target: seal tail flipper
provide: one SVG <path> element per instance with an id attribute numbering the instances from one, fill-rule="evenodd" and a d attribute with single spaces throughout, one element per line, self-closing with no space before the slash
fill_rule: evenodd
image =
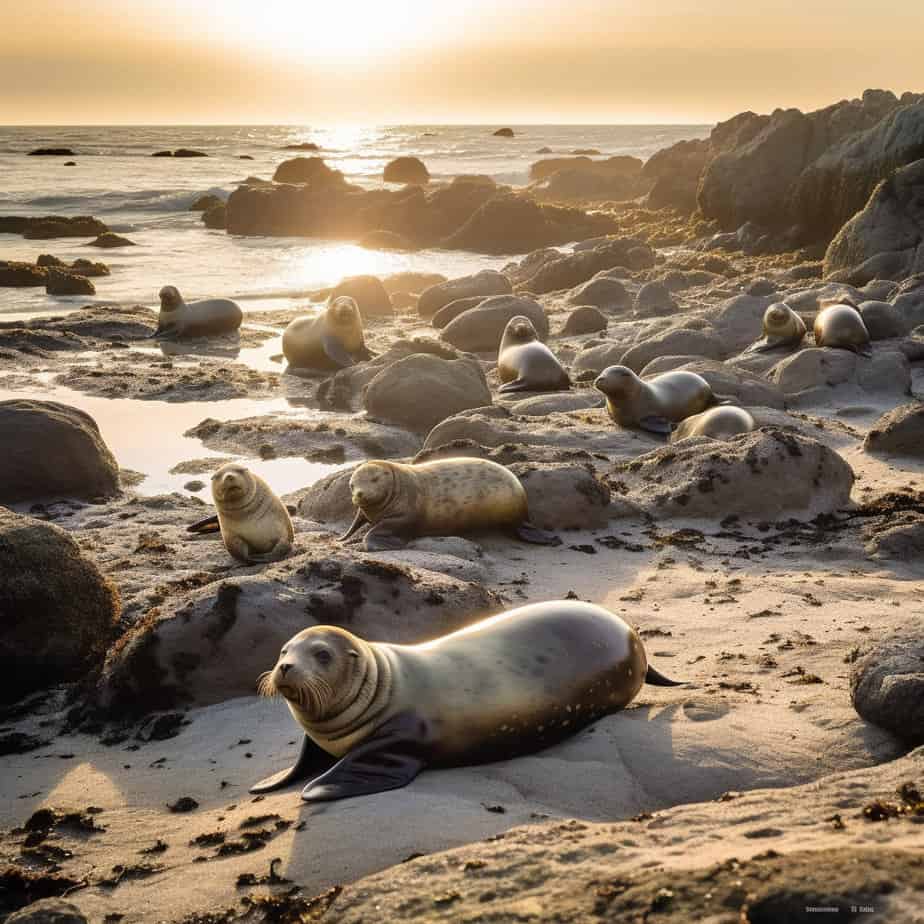
<path id="1" fill-rule="evenodd" d="M 669 435 L 673 429 L 673 425 L 667 418 L 659 416 L 647 416 L 639 420 L 639 426 L 643 429 L 655 433 L 665 435 Z"/>
<path id="2" fill-rule="evenodd" d="M 369 738 L 350 752 L 327 771 L 314 779 L 302 790 L 301 798 L 307 802 L 328 801 L 381 792 L 402 787 L 411 782 L 425 766 L 425 762 L 417 753 L 428 738 L 427 725 L 412 713 L 400 713 L 385 723 Z"/>
<path id="3" fill-rule="evenodd" d="M 368 522 L 367 519 L 361 510 L 357 510 L 353 521 L 346 533 L 338 537 L 337 541 L 343 542 L 350 538 L 355 533 L 364 525 Z"/>
<path id="4" fill-rule="evenodd" d="M 554 533 L 540 528 L 527 521 L 525 521 L 517 526 L 514 531 L 516 536 L 523 541 L 531 544 L 551 546 L 557 546 L 562 544 L 561 538 Z"/>
<path id="5" fill-rule="evenodd" d="M 282 788 L 307 777 L 310 773 L 326 769 L 335 763 L 336 759 L 323 750 L 305 734 L 296 763 L 290 767 L 271 775 L 253 785 L 249 791 L 255 794 L 260 794 L 273 791 Z"/>
<path id="6" fill-rule="evenodd" d="M 220 532 L 220 527 L 218 515 L 212 515 L 196 522 L 187 527 L 187 532 L 199 534 L 203 534 L 216 532 Z"/>
<path id="7" fill-rule="evenodd" d="M 645 683 L 656 686 L 673 686 L 684 685 L 684 682 L 671 680 L 649 665 L 645 677 Z"/>
<path id="8" fill-rule="evenodd" d="M 528 384 L 523 379 L 519 378 L 503 384 L 499 387 L 498 392 L 502 394 L 509 393 L 523 392 L 531 390 Z"/>

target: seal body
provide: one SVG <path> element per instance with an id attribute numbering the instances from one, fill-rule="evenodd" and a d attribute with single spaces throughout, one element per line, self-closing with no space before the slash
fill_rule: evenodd
<path id="1" fill-rule="evenodd" d="M 726 440 L 738 434 L 753 431 L 756 427 L 755 420 L 747 410 L 733 405 L 723 405 L 711 408 L 687 418 L 680 422 L 669 438 L 672 443 L 688 437 L 703 436 L 719 440 Z"/>
<path id="2" fill-rule="evenodd" d="M 814 334 L 816 345 L 820 347 L 830 347 L 846 349 L 867 356 L 871 354 L 870 335 L 859 311 L 847 304 L 836 304 L 823 308 L 816 317 L 814 323 Z"/>
<path id="3" fill-rule="evenodd" d="M 748 348 L 748 352 L 765 352 L 780 348 L 799 346 L 807 331 L 803 319 L 785 303 L 780 302 L 770 305 L 765 311 L 762 322 L 763 338 Z"/>
<path id="4" fill-rule="evenodd" d="M 571 600 L 538 603 L 516 608 L 424 644 L 410 646 L 366 642 L 337 627 L 319 626 L 303 630 L 284 646 L 274 669 L 261 679 L 261 692 L 285 696 L 292 715 L 307 735 L 299 772 L 309 776 L 325 754 L 340 761 L 309 783 L 301 795 L 309 801 L 340 798 L 405 785 L 425 766 L 453 766 L 505 759 L 536 751 L 576 733 L 592 722 L 629 704 L 646 680 L 663 685 L 673 684 L 648 666 L 644 648 L 635 630 L 614 614 L 599 606 Z M 251 791 L 264 791 L 292 781 L 277 774 Z"/>
<path id="5" fill-rule="evenodd" d="M 700 375 L 684 370 L 675 370 L 644 380 L 627 367 L 617 365 L 606 368 L 594 382 L 595 387 L 604 394 L 609 415 L 620 427 L 644 429 L 660 433 L 670 433 L 674 424 L 702 411 L 716 403 L 711 387 Z"/>
<path id="6" fill-rule="evenodd" d="M 232 556 L 245 563 L 268 562 L 283 558 L 291 551 L 294 531 L 287 509 L 264 480 L 238 463 L 229 463 L 218 469 L 212 477 L 212 491 L 218 514 L 218 521 L 225 547 Z"/>
<path id="7" fill-rule="evenodd" d="M 498 375 L 502 384 L 499 391 L 503 393 L 529 391 L 550 391 L 565 390 L 571 387 L 570 378 L 553 353 L 540 339 L 531 321 L 526 316 L 518 316 L 511 319 L 507 324 L 502 337 L 498 358 Z"/>
<path id="8" fill-rule="evenodd" d="M 175 286 L 166 286 L 161 289 L 159 294 L 161 305 L 155 336 L 171 335 L 179 338 L 207 336 L 238 331 L 242 322 L 243 314 L 238 304 L 229 299 L 219 298 L 186 303 Z"/>
<path id="9" fill-rule="evenodd" d="M 284 330 L 282 342 L 283 352 L 290 367 L 325 370 L 346 368 L 372 356 L 365 345 L 361 315 L 357 304 L 353 298 L 345 296 L 334 298 L 317 316 L 296 318 Z"/>

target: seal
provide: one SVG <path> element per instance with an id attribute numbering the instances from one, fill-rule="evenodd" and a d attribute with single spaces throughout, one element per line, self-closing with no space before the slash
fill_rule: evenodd
<path id="1" fill-rule="evenodd" d="M 314 316 L 297 318 L 290 322 L 283 334 L 282 343 L 283 353 L 290 367 L 295 368 L 330 370 L 346 368 L 364 360 L 371 359 L 373 354 L 365 347 L 361 315 L 356 300 L 347 296 L 340 296 L 331 300 L 321 312 Z"/>
<path id="2" fill-rule="evenodd" d="M 806 325 L 800 316 L 784 303 L 780 302 L 769 305 L 763 316 L 762 326 L 763 338 L 750 346 L 746 352 L 765 352 L 784 347 L 795 347 L 800 344 L 807 331 Z"/>
<path id="3" fill-rule="evenodd" d="M 719 440 L 726 440 L 738 434 L 750 432 L 756 428 L 756 422 L 750 413 L 741 407 L 730 405 L 721 405 L 689 417 L 680 422 L 672 433 L 669 441 L 673 443 L 688 437 L 703 436 Z"/>
<path id="4" fill-rule="evenodd" d="M 710 386 L 702 377 L 689 371 L 675 370 L 644 380 L 626 366 L 614 365 L 605 369 L 595 380 L 594 385 L 606 398 L 606 405 L 609 415 L 622 428 L 639 428 L 657 433 L 670 434 L 673 425 L 718 403 Z"/>
<path id="5" fill-rule="evenodd" d="M 498 375 L 501 382 L 500 393 L 568 390 L 571 386 L 570 378 L 554 354 L 541 340 L 531 321 L 526 316 L 516 316 L 507 323 L 501 341 L 498 358 Z"/>
<path id="6" fill-rule="evenodd" d="M 858 310 L 850 305 L 839 303 L 823 308 L 816 316 L 813 327 L 816 346 L 846 349 L 864 356 L 871 356 L 870 335 Z"/>
<path id="7" fill-rule="evenodd" d="M 509 469 L 493 461 L 474 458 L 447 458 L 413 465 L 379 460 L 364 463 L 357 467 L 350 479 L 351 498 L 357 510 L 353 523 L 339 541 L 346 541 L 367 524 L 372 525 L 363 538 L 366 550 L 403 548 L 409 538 L 424 536 L 458 535 L 467 532 L 500 528 L 510 530 L 522 540 L 536 544 L 560 544 L 559 538 L 528 523 L 527 495 L 521 482 Z"/>
<path id="8" fill-rule="evenodd" d="M 537 751 L 577 733 L 591 723 L 630 704 L 644 683 L 663 686 L 678 685 L 649 666 L 642 642 L 634 629 L 606 608 L 578 601 L 558 599 L 515 608 L 424 644 L 400 645 L 365 641 L 338 627 L 320 625 L 303 630 L 283 645 L 275 667 L 259 678 L 260 694 L 283 696 L 293 717 L 306 734 L 296 764 L 257 783 L 250 791 L 261 794 L 312 776 L 301 796 L 306 802 L 327 801 L 404 787 L 425 767 L 456 766 L 503 760 Z"/>
<path id="9" fill-rule="evenodd" d="M 247 564 L 276 561 L 288 555 L 291 550 L 294 537 L 294 529 L 287 509 L 264 480 L 238 463 L 228 463 L 217 470 L 212 477 L 212 492 L 218 514 L 204 519 L 188 527 L 189 532 L 200 533 L 213 532 L 219 528 L 227 551 L 235 558 Z"/>
<path id="10" fill-rule="evenodd" d="M 238 304 L 229 299 L 220 298 L 203 300 L 187 304 L 176 287 L 168 285 L 161 289 L 159 295 L 161 305 L 158 320 L 158 327 L 153 336 L 198 337 L 233 332 L 239 330 L 242 322 L 243 314 Z"/>

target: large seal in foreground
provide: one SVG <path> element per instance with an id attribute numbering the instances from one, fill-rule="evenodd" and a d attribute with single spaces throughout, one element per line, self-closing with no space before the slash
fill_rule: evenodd
<path id="1" fill-rule="evenodd" d="M 822 309 L 816 317 L 814 323 L 814 334 L 816 346 L 846 349 L 865 356 L 871 356 L 870 335 L 858 310 L 847 304 L 835 304 Z"/>
<path id="2" fill-rule="evenodd" d="M 762 324 L 763 338 L 750 346 L 747 352 L 765 352 L 784 347 L 794 347 L 800 344 L 807 331 L 806 325 L 800 316 L 787 305 L 781 302 L 770 305 L 764 313 Z"/>
<path id="3" fill-rule="evenodd" d="M 531 321 L 526 316 L 516 316 L 507 323 L 502 337 L 498 358 L 498 376 L 502 384 L 499 391 L 503 393 L 529 391 L 546 391 L 565 390 L 571 387 L 570 378 L 553 353 L 541 340 Z"/>
<path id="4" fill-rule="evenodd" d="M 703 377 L 689 371 L 675 370 L 644 380 L 627 367 L 616 365 L 606 368 L 594 382 L 594 386 L 605 395 L 608 414 L 621 427 L 643 429 L 658 433 L 670 434 L 673 425 L 717 403 L 711 388 Z"/>
<path id="5" fill-rule="evenodd" d="M 428 643 L 412 646 L 365 642 L 340 627 L 318 626 L 301 631 L 282 647 L 276 666 L 259 680 L 263 695 L 282 695 L 306 735 L 297 764 L 256 784 L 250 792 L 268 792 L 305 777 L 314 777 L 301 793 L 305 801 L 325 801 L 404 787 L 426 766 L 464 765 L 506 759 L 545 748 L 630 703 L 645 681 L 657 685 L 675 684 L 648 666 L 643 645 L 634 629 L 605 608 L 577 601 L 552 601 L 519 607 Z"/>
<path id="6" fill-rule="evenodd" d="M 233 557 L 247 564 L 275 561 L 285 557 L 291 550 L 295 532 L 287 509 L 262 478 L 237 463 L 228 463 L 217 470 L 212 477 L 212 491 L 218 514 L 191 525 L 188 530 L 195 533 L 211 532 L 219 528 L 226 548 Z"/>
<path id="7" fill-rule="evenodd" d="M 283 352 L 290 367 L 327 370 L 345 368 L 372 357 L 365 345 L 360 311 L 354 299 L 347 296 L 341 296 L 334 299 L 317 316 L 297 318 L 290 322 L 283 333 L 282 346 Z"/>
<path id="8" fill-rule="evenodd" d="M 368 523 L 372 526 L 365 535 L 364 544 L 367 550 L 401 548 L 408 539 L 421 536 L 443 536 L 490 529 L 509 529 L 525 541 L 541 544 L 557 544 L 561 540 L 529 523 L 526 492 L 518 478 L 507 468 L 493 461 L 471 458 L 449 458 L 413 465 L 387 461 L 373 461 L 362 464 L 351 474 L 350 485 L 352 499 L 357 511 L 351 527 L 340 539 L 346 541 Z"/>
<path id="9" fill-rule="evenodd" d="M 237 331 L 241 326 L 243 314 L 238 304 L 229 299 L 219 298 L 186 303 L 175 286 L 166 286 L 161 289 L 159 294 L 161 305 L 158 321 L 158 326 L 154 336 L 197 337 L 227 333 Z"/>
<path id="10" fill-rule="evenodd" d="M 712 408 L 687 418 L 680 422 L 670 436 L 670 442 L 673 443 L 688 437 L 703 436 L 720 440 L 726 440 L 738 434 L 754 431 L 756 423 L 750 412 L 740 407 L 731 405 L 725 405 Z"/>

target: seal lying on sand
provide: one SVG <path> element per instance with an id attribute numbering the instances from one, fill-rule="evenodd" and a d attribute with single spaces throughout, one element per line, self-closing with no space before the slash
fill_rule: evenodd
<path id="1" fill-rule="evenodd" d="M 750 346 L 746 352 L 764 352 L 785 347 L 795 347 L 799 345 L 807 332 L 807 328 L 802 318 L 785 303 L 780 302 L 770 305 L 764 313 L 762 324 L 763 338 Z"/>
<path id="2" fill-rule="evenodd" d="M 364 342 L 362 319 L 357 304 L 353 298 L 346 296 L 335 297 L 317 316 L 296 318 L 285 329 L 282 340 L 283 353 L 290 367 L 327 370 L 345 368 L 373 357 Z"/>
<path id="3" fill-rule="evenodd" d="M 285 557 L 291 550 L 295 532 L 287 509 L 262 478 L 237 463 L 228 463 L 217 470 L 212 477 L 212 490 L 218 514 L 200 521 L 188 527 L 188 532 L 205 533 L 219 529 L 226 548 L 233 557 L 247 564 L 275 561 Z"/>
<path id="4" fill-rule="evenodd" d="M 503 383 L 499 389 L 501 393 L 528 391 L 548 391 L 565 390 L 571 387 L 570 378 L 553 353 L 541 340 L 531 321 L 526 316 L 516 316 L 507 323 L 501 341 L 497 364 L 499 380 Z"/>
<path id="5" fill-rule="evenodd" d="M 369 522 L 372 526 L 365 535 L 364 544 L 367 550 L 401 548 L 410 537 L 459 535 L 467 532 L 499 528 L 512 530 L 522 540 L 537 544 L 559 544 L 559 538 L 528 523 L 527 494 L 518 478 L 507 468 L 493 461 L 471 458 L 451 458 L 411 465 L 388 461 L 369 461 L 356 468 L 349 481 L 352 499 L 357 511 L 353 523 L 340 540 L 345 541 Z"/>
<path id="6" fill-rule="evenodd" d="M 166 286 L 161 289 L 159 294 L 161 305 L 155 337 L 171 335 L 178 338 L 197 337 L 227 333 L 237 331 L 241 326 L 243 314 L 239 306 L 233 300 L 221 298 L 208 299 L 187 304 L 175 286 Z"/>
<path id="7" fill-rule="evenodd" d="M 689 371 L 675 370 L 643 380 L 626 366 L 614 365 L 605 369 L 594 382 L 595 388 L 604 394 L 609 415 L 620 427 L 645 429 L 657 433 L 670 434 L 673 425 L 718 403 L 710 386 L 702 377 Z"/>
<path id="8" fill-rule="evenodd" d="M 367 642 L 338 627 L 318 626 L 301 631 L 282 647 L 276 666 L 259 679 L 262 695 L 283 695 L 295 720 L 306 733 L 296 765 L 258 782 L 250 791 L 261 794 L 313 776 L 301 794 L 305 801 L 327 801 L 406 786 L 425 766 L 453 766 L 501 760 L 540 750 L 572 735 L 599 718 L 626 707 L 644 684 L 675 685 L 648 665 L 643 645 L 635 630 L 603 607 L 577 601 L 560 600 L 522 606 L 427 643 L 412 646 Z"/>
<path id="9" fill-rule="evenodd" d="M 703 436 L 720 440 L 724 440 L 741 433 L 752 432 L 756 427 L 756 422 L 750 413 L 741 407 L 730 405 L 725 405 L 712 408 L 687 418 L 680 422 L 670 436 L 670 442 L 673 443 L 688 437 Z"/>
<path id="10" fill-rule="evenodd" d="M 814 323 L 814 334 L 816 346 L 846 349 L 864 356 L 871 356 L 870 336 L 862 317 L 857 309 L 847 304 L 836 304 L 823 308 L 816 317 Z"/>

